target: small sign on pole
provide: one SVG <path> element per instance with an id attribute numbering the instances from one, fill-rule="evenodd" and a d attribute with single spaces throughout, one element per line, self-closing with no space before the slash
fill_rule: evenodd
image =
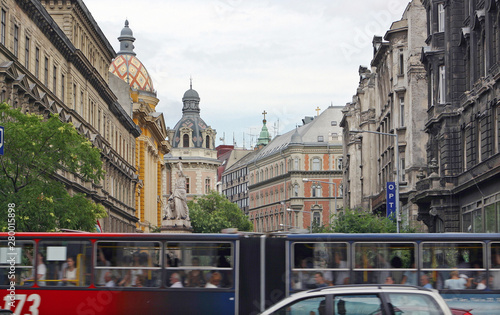
<path id="1" fill-rule="evenodd" d="M 396 187 L 395 182 L 387 182 L 386 193 L 387 193 L 386 198 L 386 211 L 387 217 L 394 218 L 395 218 L 396 214 Z"/>
<path id="2" fill-rule="evenodd" d="M 4 155 L 4 127 L 2 126 L 0 126 L 0 155 Z"/>

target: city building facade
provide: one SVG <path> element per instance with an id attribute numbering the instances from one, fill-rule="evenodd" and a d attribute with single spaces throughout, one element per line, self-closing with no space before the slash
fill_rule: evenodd
<path id="1" fill-rule="evenodd" d="M 400 21 L 394 22 L 383 38 L 376 35 L 373 40 L 373 57 L 370 68 L 359 67 L 360 82 L 352 101 L 346 105 L 343 111 L 344 115 L 341 125 L 344 133 L 344 192 L 345 206 L 353 209 L 358 208 L 385 215 L 388 203 L 387 196 L 387 182 L 399 182 L 400 207 L 399 211 L 403 224 L 411 223 L 424 228 L 417 222 L 418 208 L 413 199 L 418 192 L 417 185 L 421 171 L 426 165 L 426 149 L 427 135 L 422 131 L 427 113 L 427 83 L 425 69 L 420 59 L 422 47 L 425 43 L 425 29 L 426 25 L 425 10 L 419 0 L 409 2 Z M 398 172 L 400 179 L 395 179 Z"/>
<path id="2" fill-rule="evenodd" d="M 133 120 L 141 131 L 141 135 L 136 138 L 134 159 L 137 171 L 138 182 L 135 194 L 135 207 L 138 220 L 137 230 L 148 232 L 161 226 L 164 208 L 166 204 L 164 197 L 167 191 L 166 184 L 163 178 L 165 171 L 164 155 L 170 151 L 170 144 L 166 139 L 167 135 L 165 121 L 162 113 L 155 110 L 159 101 L 150 76 L 146 68 L 136 56 L 134 49 L 135 38 L 127 20 L 118 38 L 120 45 L 120 50 L 109 66 L 110 76 L 110 85 L 117 95 L 124 95 L 132 102 Z M 126 83 L 124 89 L 115 83 L 116 78 Z"/>
<path id="3" fill-rule="evenodd" d="M 500 57 L 499 2 L 494 0 L 477 1 L 473 0 L 447 1 L 421 0 L 427 12 L 427 38 L 422 57 L 429 80 L 427 110 L 428 114 L 425 120 L 425 130 L 429 138 L 426 144 L 427 158 L 425 167 L 417 184 L 418 194 L 413 198 L 419 207 L 419 218 L 425 222 L 431 232 L 500 232 L 500 156 L 499 152 L 500 140 L 499 131 L 500 121 Z"/>
<path id="4" fill-rule="evenodd" d="M 330 106 L 315 118 L 308 117 L 303 120 L 304 124 L 282 135 L 276 137 L 256 151 L 248 156 L 245 160 L 247 169 L 249 206 L 248 215 L 254 226 L 254 231 L 263 232 L 296 229 L 310 229 L 314 222 L 317 226 L 329 224 L 331 216 L 336 214 L 342 207 L 342 143 L 341 130 L 338 124 L 342 117 L 341 106 Z"/>
<path id="5" fill-rule="evenodd" d="M 60 171 L 57 175 L 71 193 L 76 192 L 84 193 L 95 202 L 103 205 L 109 216 L 100 222 L 104 231 L 134 232 L 136 224 L 134 191 L 137 181 L 135 160 L 135 140 L 142 132 L 132 120 L 129 104 L 121 104 L 108 84 L 109 77 L 108 66 L 116 54 L 82 1 L 74 0 L 59 2 L 30 0 L 26 1 L 7 0 L 0 3 L 1 17 L 0 34 L 0 92 L 2 100 L 23 111 L 43 114 L 58 113 L 62 121 L 71 122 L 80 133 L 85 136 L 102 152 L 103 166 L 106 172 L 105 177 L 100 183 L 85 182 L 76 174 Z"/>

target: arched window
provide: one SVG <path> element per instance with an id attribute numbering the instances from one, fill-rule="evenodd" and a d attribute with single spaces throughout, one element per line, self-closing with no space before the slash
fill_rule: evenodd
<path id="1" fill-rule="evenodd" d="M 343 160 L 341 157 L 337 159 L 337 168 L 338 170 L 342 170 L 343 166 Z"/>
<path id="2" fill-rule="evenodd" d="M 299 186 L 300 185 L 296 184 L 294 186 L 294 196 L 297 197 L 298 197 L 299 191 Z"/>
<path id="3" fill-rule="evenodd" d="M 189 136 L 188 134 L 184 134 L 183 137 L 183 147 L 189 147 Z"/>
<path id="4" fill-rule="evenodd" d="M 294 161 L 294 170 L 299 170 L 299 158 L 295 158 Z"/>
<path id="5" fill-rule="evenodd" d="M 205 140 L 206 144 L 206 148 L 209 149 L 210 147 L 210 137 L 207 135 Z"/>

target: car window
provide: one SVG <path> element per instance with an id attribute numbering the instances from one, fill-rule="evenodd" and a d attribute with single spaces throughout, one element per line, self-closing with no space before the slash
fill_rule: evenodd
<path id="1" fill-rule="evenodd" d="M 334 299 L 334 315 L 372 315 L 378 314 L 382 315 L 385 314 L 381 307 L 382 303 L 380 299 L 377 295 L 373 294 L 367 294 L 365 295 L 336 295 Z"/>
<path id="2" fill-rule="evenodd" d="M 413 294 L 397 293 L 389 293 L 388 298 L 393 308 L 396 315 L 400 314 L 411 315 L 440 315 L 444 314 L 437 302 L 431 296 L 423 294 L 419 294 L 411 293 Z"/>
<path id="3" fill-rule="evenodd" d="M 325 315 L 325 304 L 326 300 L 325 296 L 316 296 L 310 298 L 298 300 L 291 303 L 287 305 L 272 313 L 272 315 Z"/>

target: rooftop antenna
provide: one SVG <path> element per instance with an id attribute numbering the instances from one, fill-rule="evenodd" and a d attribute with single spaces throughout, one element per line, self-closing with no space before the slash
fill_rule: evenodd
<path id="1" fill-rule="evenodd" d="M 246 146 L 245 141 L 245 134 L 243 131 L 243 149 L 246 149 L 245 144 Z"/>
<path id="2" fill-rule="evenodd" d="M 220 138 L 220 142 L 221 140 L 224 146 L 225 144 L 225 132 L 223 132 L 223 137 Z"/>

